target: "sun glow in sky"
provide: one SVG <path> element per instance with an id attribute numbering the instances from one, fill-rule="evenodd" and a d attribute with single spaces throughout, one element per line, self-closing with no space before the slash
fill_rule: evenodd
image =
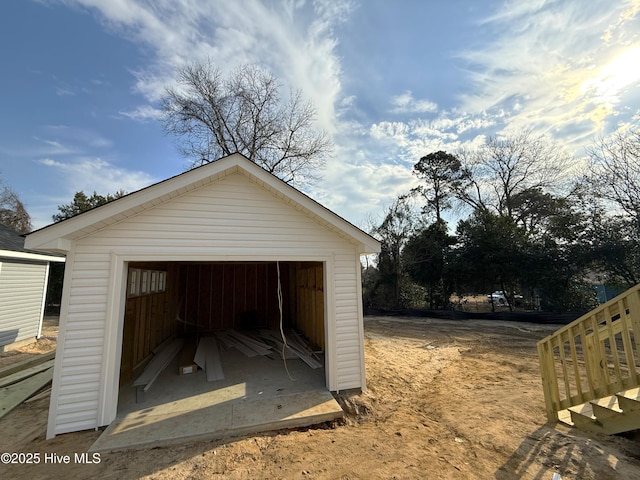
<path id="1" fill-rule="evenodd" d="M 634 46 L 622 52 L 609 63 L 597 71 L 598 75 L 585 81 L 582 88 L 583 92 L 590 92 L 594 101 L 607 104 L 611 104 L 619 102 L 621 92 L 630 87 L 637 87 L 640 82 L 640 46 Z"/>
<path id="2" fill-rule="evenodd" d="M 0 4 L 0 43 L 10 47 L 0 49 L 4 75 L 0 75 L 0 179 L 16 191 L 39 228 L 49 223 L 58 205 L 69 203 L 77 190 L 105 195 L 121 189 L 130 192 L 183 172 L 189 162 L 177 153 L 176 140 L 163 134 L 158 101 L 167 87 L 175 84 L 175 66 L 208 59 L 225 72 L 242 64 L 256 63 L 272 71 L 286 90 L 298 90 L 318 108 L 318 125 L 331 134 L 336 148 L 320 181 L 304 192 L 359 227 L 378 216 L 393 199 L 417 185 L 411 167 L 427 153 L 478 147 L 486 138 L 526 129 L 557 142 L 580 162 L 590 141 L 640 122 L 640 0 L 451 0 L 447 1 L 387 0 L 153 0 L 3 0 Z"/>

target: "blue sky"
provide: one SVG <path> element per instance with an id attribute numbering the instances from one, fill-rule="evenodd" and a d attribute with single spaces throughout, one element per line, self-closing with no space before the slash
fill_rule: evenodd
<path id="1" fill-rule="evenodd" d="M 0 5 L 0 61 L 4 68 L 0 80 L 0 178 L 18 193 L 38 228 L 49 223 L 59 204 L 68 203 L 76 191 L 107 193 L 122 189 L 130 192 L 184 171 L 189 162 L 177 153 L 175 139 L 164 135 L 158 119 L 158 100 L 175 79 L 175 66 L 208 58 L 224 72 L 241 64 L 256 63 L 270 69 L 287 88 L 299 89 L 318 109 L 318 126 L 331 134 L 336 148 L 321 181 L 305 192 L 356 225 L 364 226 L 368 217 L 379 215 L 392 199 L 416 185 L 410 169 L 420 157 L 440 149 L 450 151 L 480 145 L 486 137 L 530 129 L 561 144 L 578 160 L 595 138 L 640 123 L 640 0 L 510 0 L 348 0 L 153 0 L 4 0 Z"/>

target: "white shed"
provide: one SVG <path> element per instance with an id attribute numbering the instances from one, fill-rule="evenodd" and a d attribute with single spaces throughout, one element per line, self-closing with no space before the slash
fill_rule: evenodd
<path id="1" fill-rule="evenodd" d="M 31 251 L 24 248 L 24 237 L 4 225 L 0 225 L 0 351 L 34 341 L 40 337 L 44 313 L 50 262 L 65 262 L 63 257 L 48 255 L 42 252 Z"/>
<path id="2" fill-rule="evenodd" d="M 134 370 L 158 344 L 192 324 L 204 332 L 255 324 L 275 329 L 280 314 L 276 294 L 277 270 L 281 276 L 284 322 L 300 331 L 324 351 L 326 386 L 331 391 L 365 387 L 360 255 L 379 252 L 380 242 L 239 154 L 234 154 L 128 195 L 110 203 L 30 234 L 25 243 L 30 248 L 67 254 L 56 361 L 47 436 L 108 425 L 116 417 L 119 386 L 131 380 Z"/>

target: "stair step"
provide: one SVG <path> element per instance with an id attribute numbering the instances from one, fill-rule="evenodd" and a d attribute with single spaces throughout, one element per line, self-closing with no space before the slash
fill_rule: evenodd
<path id="1" fill-rule="evenodd" d="M 559 411 L 558 412 L 558 421 L 563 423 L 571 427 L 575 426 L 571 418 L 570 411 L 567 409 Z"/>
<path id="2" fill-rule="evenodd" d="M 573 406 L 568 409 L 574 426 L 583 430 L 602 432 L 602 427 L 596 422 L 596 418 L 593 411 L 593 406 L 589 402 L 581 405 Z"/>
<path id="3" fill-rule="evenodd" d="M 640 429 L 640 387 L 623 391 L 614 395 L 591 401 L 584 404 L 573 406 L 558 412 L 558 420 L 570 426 L 586 431 L 610 434 L 615 434 Z"/>
<path id="4" fill-rule="evenodd" d="M 593 412 L 598 422 L 602 423 L 603 422 L 610 418 L 622 415 L 623 413 L 622 409 L 619 407 L 618 400 L 616 396 L 611 396 L 596 400 L 590 402 Z"/>
<path id="5" fill-rule="evenodd" d="M 640 388 L 635 388 L 621 392 L 616 395 L 618 402 L 620 408 L 627 414 L 640 411 Z"/>

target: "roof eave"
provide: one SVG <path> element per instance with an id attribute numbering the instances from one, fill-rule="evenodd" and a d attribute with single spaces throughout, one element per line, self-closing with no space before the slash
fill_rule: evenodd
<path id="1" fill-rule="evenodd" d="M 337 229 L 357 243 L 361 254 L 380 252 L 380 243 L 375 239 L 349 222 L 303 193 L 239 154 L 234 154 L 211 163 L 175 176 L 132 193 L 126 196 L 61 222 L 47 226 L 26 236 L 24 248 L 60 253 L 69 252 L 75 239 L 83 237 L 161 203 L 235 172 L 243 172 L 296 203 L 319 219 Z M 207 175 L 203 177 L 201 168 L 207 168 Z"/>
<path id="2" fill-rule="evenodd" d="M 48 262 L 65 262 L 65 258 L 63 257 L 34 253 L 26 252 L 20 252 L 8 250 L 0 250 L 0 258 L 8 258 L 22 260 L 26 260 Z"/>

